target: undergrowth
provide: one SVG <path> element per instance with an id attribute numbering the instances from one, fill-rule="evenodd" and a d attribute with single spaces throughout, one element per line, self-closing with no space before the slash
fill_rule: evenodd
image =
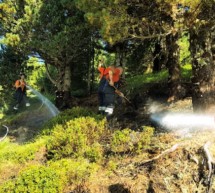
<path id="1" fill-rule="evenodd" d="M 146 86 L 148 84 L 152 84 L 157 83 L 161 84 L 162 83 L 167 83 L 168 79 L 168 71 L 165 69 L 164 69 L 159 72 L 155 73 L 149 73 L 132 77 L 127 78 L 126 83 L 127 83 L 126 88 L 128 90 L 134 90 L 134 91 Z M 192 69 L 191 64 L 181 65 L 181 74 L 182 82 L 190 82 L 190 78 L 192 74 Z"/>
<path id="2" fill-rule="evenodd" d="M 13 164 L 9 168 L 14 168 L 18 171 L 10 175 L 0 183 L 0 192 L 36 192 L 63 192 L 65 188 L 75 189 L 79 188 L 88 181 L 90 181 L 90 177 L 98 172 L 101 168 L 110 172 L 116 169 L 118 163 L 117 156 L 114 162 L 113 156 L 117 154 L 124 153 L 128 151 L 134 155 L 148 150 L 154 133 L 153 128 L 149 127 L 142 128 L 137 132 L 129 129 L 115 130 L 112 131 L 108 129 L 106 119 L 100 115 L 99 116 L 87 109 L 77 107 L 59 114 L 59 115 L 48 122 L 45 126 L 45 132 L 36 138 L 33 142 L 21 145 L 16 144 L 6 140 L 0 144 L 0 172 L 7 172 L 6 162 Z M 44 154 L 39 154 L 42 148 Z M 44 157 L 38 157 L 38 154 Z M 16 168 L 15 165 L 20 165 Z"/>

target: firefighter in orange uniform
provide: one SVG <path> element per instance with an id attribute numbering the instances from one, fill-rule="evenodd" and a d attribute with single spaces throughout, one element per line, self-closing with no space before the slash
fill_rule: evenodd
<path id="1" fill-rule="evenodd" d="M 16 89 L 14 97 L 15 97 L 16 103 L 14 107 L 13 106 L 14 110 L 18 110 L 18 108 L 22 102 L 23 101 L 25 102 L 26 106 L 30 106 L 30 105 L 27 100 L 26 89 L 25 75 L 24 74 L 20 74 L 20 79 L 16 80 L 15 85 L 15 89 Z"/>
<path id="2" fill-rule="evenodd" d="M 115 65 L 111 65 L 113 66 L 109 66 L 105 71 L 105 74 L 106 82 L 103 89 L 105 97 L 104 98 L 105 107 L 105 112 L 107 119 L 109 119 L 113 113 L 114 109 L 114 105 L 115 101 L 116 91 L 118 87 L 118 83 L 123 72 L 123 68 L 119 66 L 117 68 Z"/>

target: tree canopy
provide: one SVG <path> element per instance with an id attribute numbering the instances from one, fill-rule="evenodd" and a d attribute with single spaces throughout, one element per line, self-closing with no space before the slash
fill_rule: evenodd
<path id="1" fill-rule="evenodd" d="M 214 32 L 214 0 L 185 0 L 181 1 L 177 0 L 112 0 L 108 1 L 86 0 L 75 0 L 71 1 L 67 0 L 32 0 L 2 0 L 0 4 L 0 30 L 2 37 L 1 41 L 4 45 L 12 48 L 26 57 L 31 55 L 35 55 L 43 59 L 45 64 L 48 76 L 52 83 L 63 96 L 62 101 L 69 100 L 72 88 L 77 87 L 75 83 L 85 82 L 89 88 L 89 82 L 93 81 L 93 73 L 98 52 L 95 49 L 101 49 L 115 53 L 115 61 L 119 61 L 120 65 L 127 65 L 126 61 L 132 63 L 133 54 L 138 53 L 138 58 L 135 68 L 144 70 L 151 65 L 159 65 L 153 70 L 160 69 L 160 65 L 168 68 L 169 72 L 172 91 L 180 87 L 180 78 L 179 47 L 178 42 L 180 38 L 186 36 L 189 40 L 192 60 L 192 64 L 194 68 L 193 74 L 198 79 L 200 71 L 199 65 L 206 62 L 208 68 L 213 66 L 213 33 L 211 33 L 209 42 L 204 45 L 204 38 L 199 42 L 195 39 L 198 35 L 206 38 L 207 34 L 201 35 L 205 32 Z M 50 72 L 50 67 L 55 69 L 57 77 L 55 79 Z M 145 68 L 139 68 L 144 62 Z M 104 43 L 98 45 L 99 39 Z M 211 58 L 206 57 L 208 52 Z M 195 43 L 200 45 L 195 47 Z M 162 61 L 162 65 L 158 63 Z"/>

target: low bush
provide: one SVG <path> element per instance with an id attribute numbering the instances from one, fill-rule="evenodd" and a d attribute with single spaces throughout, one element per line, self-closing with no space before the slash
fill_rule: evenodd
<path id="1" fill-rule="evenodd" d="M 137 152 L 139 152 L 143 149 L 148 149 L 150 146 L 152 138 L 154 134 L 154 128 L 149 126 L 144 126 L 143 125 L 142 130 L 139 134 L 138 138 L 139 138 L 137 145 Z"/>
<path id="2" fill-rule="evenodd" d="M 81 158 L 81 159 L 74 160 L 70 159 L 62 159 L 54 162 L 50 162 L 49 165 L 51 168 L 62 173 L 67 178 L 66 181 L 69 184 L 67 185 L 72 185 L 76 186 L 85 182 L 89 180 L 90 176 L 99 169 L 98 165 L 90 163 L 88 163 L 90 162 L 86 159 Z"/>
<path id="3" fill-rule="evenodd" d="M 0 162 L 5 160 L 10 161 L 17 163 L 24 163 L 30 160 L 31 160 L 35 159 L 35 155 L 40 149 L 41 148 L 45 146 L 45 140 L 41 139 L 38 139 L 35 143 L 31 143 L 20 146 L 20 145 L 14 143 L 10 143 L 10 142 L 6 140 L 0 144 Z"/>
<path id="4" fill-rule="evenodd" d="M 102 157 L 102 150 L 100 146 L 100 143 L 105 136 L 107 132 L 105 128 L 106 124 L 106 120 L 101 120 L 99 121 L 94 118 L 90 117 L 81 117 L 73 120 L 68 121 L 63 125 L 56 125 L 54 128 L 49 140 L 47 144 L 47 155 L 48 159 L 59 159 L 69 157 L 76 157 L 83 156 L 87 157 L 92 161 L 96 161 Z"/>
<path id="5" fill-rule="evenodd" d="M 133 150 L 134 146 L 134 143 L 132 141 L 132 134 L 133 136 L 135 132 L 127 128 L 122 130 L 117 130 L 112 134 L 111 145 L 111 151 L 116 152 L 114 153 L 118 152 L 122 152 L 129 151 Z"/>
<path id="6" fill-rule="evenodd" d="M 49 121 L 44 125 L 43 133 L 49 135 L 55 125 L 57 125 L 64 124 L 70 120 L 81 117 L 85 117 L 89 116 L 93 117 L 97 120 L 102 120 L 103 117 L 86 108 L 76 107 L 74 107 L 74 108 L 66 110 L 60 113 L 60 114 Z"/>
<path id="7" fill-rule="evenodd" d="M 17 178 L 8 181 L 0 186 L 0 192 L 21 193 L 25 193 L 29 192 L 34 193 L 58 193 L 63 192 L 65 181 L 64 177 L 58 172 L 51 168 L 42 166 L 32 166 L 20 172 L 20 173 Z"/>
<path id="8" fill-rule="evenodd" d="M 142 130 L 137 132 L 127 128 L 123 130 L 116 130 L 112 135 L 111 144 L 111 151 L 117 153 L 121 152 L 125 152 L 129 151 L 130 152 L 132 151 L 137 153 L 144 149 L 147 149 L 149 146 L 154 133 L 154 128 L 146 126 L 145 125 L 142 129 Z"/>

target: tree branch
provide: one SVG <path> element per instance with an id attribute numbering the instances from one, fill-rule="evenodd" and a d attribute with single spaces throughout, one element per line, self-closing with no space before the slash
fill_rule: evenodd
<path id="1" fill-rule="evenodd" d="M 138 166 L 142 166 L 147 163 L 150 162 L 154 161 L 165 155 L 174 151 L 179 147 L 179 144 L 176 144 L 171 147 L 171 148 L 164 151 L 160 154 L 151 159 L 149 159 L 137 164 Z"/>
<path id="2" fill-rule="evenodd" d="M 45 66 L 47 75 L 50 81 L 55 85 L 58 83 L 51 77 L 48 67 L 47 63 L 45 61 Z"/>
<path id="3" fill-rule="evenodd" d="M 207 160 L 207 164 L 209 172 L 208 174 L 207 181 L 208 188 L 207 192 L 211 191 L 210 190 L 210 188 L 212 184 L 212 177 L 214 173 L 213 174 L 214 170 L 214 166 L 215 162 L 209 150 L 210 142 L 208 142 L 203 146 L 203 150 L 205 154 L 205 156 Z"/>

